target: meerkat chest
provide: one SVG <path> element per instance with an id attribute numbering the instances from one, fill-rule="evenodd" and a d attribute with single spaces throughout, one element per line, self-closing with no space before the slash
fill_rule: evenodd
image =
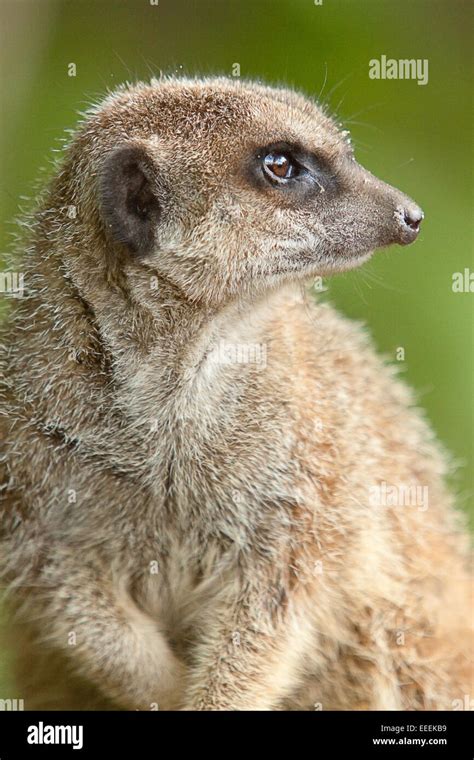
<path id="1" fill-rule="evenodd" d="M 240 552 L 248 551 L 264 530 L 278 535 L 282 527 L 269 528 L 268 522 L 283 520 L 279 505 L 292 498 L 293 464 L 290 454 L 291 439 L 278 410 L 259 405 L 252 410 L 245 400 L 234 396 L 226 396 L 226 401 L 219 408 L 199 410 L 191 406 L 167 428 L 170 432 L 162 445 L 162 454 L 153 475 L 156 508 L 153 514 L 155 528 L 149 551 L 155 554 L 157 572 L 150 572 L 146 582 L 146 592 L 152 609 L 165 606 L 172 618 L 182 606 L 183 601 L 211 594 L 215 584 L 219 585 L 230 567 L 234 573 Z"/>
<path id="2" fill-rule="evenodd" d="M 241 525 L 244 518 L 251 519 L 252 513 L 258 511 L 258 505 L 269 493 L 287 489 L 291 466 L 291 450 L 294 440 L 292 429 L 281 405 L 261 392 L 257 394 L 255 384 L 250 387 L 236 383 L 224 388 L 217 404 L 208 399 L 199 406 L 192 404 L 174 428 L 174 435 L 171 442 L 167 473 L 168 494 L 178 514 L 183 516 L 189 528 L 189 518 L 198 529 L 212 528 L 215 520 L 223 519 L 227 525 Z"/>

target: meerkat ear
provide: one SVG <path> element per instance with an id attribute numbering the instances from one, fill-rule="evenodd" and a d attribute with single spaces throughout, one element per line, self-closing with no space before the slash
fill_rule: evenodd
<path id="1" fill-rule="evenodd" d="M 100 201 L 101 211 L 107 231 L 114 240 L 128 247 L 131 252 L 138 255 L 145 255 L 151 252 L 154 242 L 156 225 L 160 216 L 160 204 L 156 195 L 156 186 L 154 182 L 156 175 L 153 160 L 144 147 L 127 145 L 113 150 L 105 159 L 100 180 Z"/>

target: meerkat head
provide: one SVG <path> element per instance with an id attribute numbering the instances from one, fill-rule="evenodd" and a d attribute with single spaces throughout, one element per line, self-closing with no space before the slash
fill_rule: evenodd
<path id="1" fill-rule="evenodd" d="M 90 114 L 76 140 L 75 156 L 82 162 L 81 177 L 92 177 L 85 185 L 93 191 L 83 202 L 93 205 L 109 256 L 120 260 L 129 278 L 140 268 L 172 282 L 188 300 L 217 305 L 243 295 L 257 293 L 285 282 L 340 272 L 357 266 L 367 260 L 375 249 L 395 243 L 406 244 L 416 239 L 423 213 L 411 199 L 373 176 L 356 162 L 348 137 L 315 103 L 292 91 L 221 79 L 201 80 L 161 80 L 120 89 Z"/>

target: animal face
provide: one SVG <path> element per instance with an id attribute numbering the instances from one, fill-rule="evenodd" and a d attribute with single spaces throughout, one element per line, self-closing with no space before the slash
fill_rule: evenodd
<path id="1" fill-rule="evenodd" d="M 313 102 L 293 92 L 214 78 L 203 82 L 184 80 L 156 82 L 122 91 L 108 99 L 92 118 L 107 127 L 97 188 L 97 198 L 108 246 L 118 247 L 140 266 L 146 266 L 179 287 L 187 299 L 219 305 L 242 295 L 261 292 L 284 282 L 344 271 L 364 263 L 376 248 L 396 243 L 405 244 L 415 240 L 423 214 L 417 205 L 399 191 L 374 177 L 356 162 L 348 137 Z"/>

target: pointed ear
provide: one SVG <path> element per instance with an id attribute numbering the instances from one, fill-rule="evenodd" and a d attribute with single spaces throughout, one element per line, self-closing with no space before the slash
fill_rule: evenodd
<path id="1" fill-rule="evenodd" d="M 151 252 L 154 244 L 156 227 L 160 217 L 160 205 L 156 193 L 156 172 L 153 160 L 143 146 L 127 145 L 113 150 L 105 159 L 100 179 L 100 202 L 101 212 L 107 232 L 113 240 L 126 246 L 133 254 L 143 256 Z"/>

